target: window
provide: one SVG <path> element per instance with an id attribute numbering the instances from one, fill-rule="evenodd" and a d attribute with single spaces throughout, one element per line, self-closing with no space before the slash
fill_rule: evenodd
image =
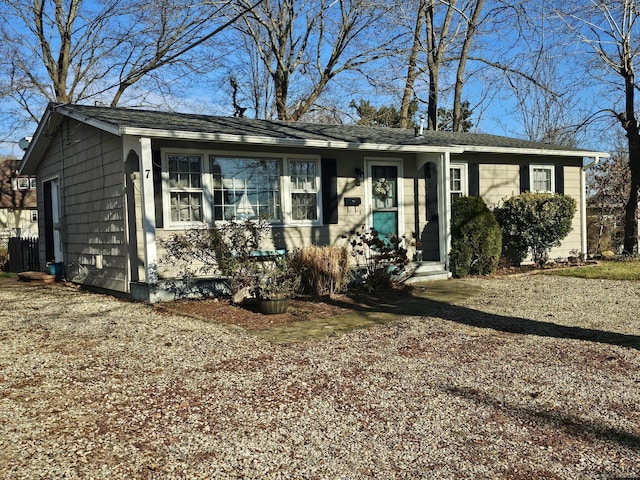
<path id="1" fill-rule="evenodd" d="M 18 190 L 26 190 L 30 188 L 30 179 L 27 177 L 18 177 L 17 180 L 17 186 Z"/>
<path id="2" fill-rule="evenodd" d="M 275 221 L 282 219 L 281 210 L 281 191 L 280 187 L 281 163 L 279 159 L 257 158 L 241 158 L 219 157 L 211 155 L 210 159 L 213 178 L 213 204 L 214 220 L 221 220 L 265 218 Z"/>
<path id="3" fill-rule="evenodd" d="M 555 191 L 554 178 L 554 166 L 550 165 L 530 165 L 531 189 L 532 192 L 547 192 L 551 193 Z"/>
<path id="4" fill-rule="evenodd" d="M 467 171 L 467 164 L 450 164 L 450 193 L 451 197 L 449 201 L 453 202 L 454 198 L 465 196 L 468 194 Z"/>
<path id="5" fill-rule="evenodd" d="M 30 211 L 31 217 L 31 222 L 36 223 L 38 220 L 38 211 L 36 210 L 32 210 Z"/>
<path id="6" fill-rule="evenodd" d="M 318 219 L 318 191 L 317 164 L 315 161 L 297 160 L 291 160 L 289 164 L 290 174 L 291 204 L 291 217 L 292 221 L 314 221 Z"/>
<path id="7" fill-rule="evenodd" d="M 37 185 L 37 179 L 35 177 L 31 177 L 30 180 L 30 189 L 36 189 Z"/>
<path id="8" fill-rule="evenodd" d="M 188 152 L 162 151 L 162 164 L 164 221 L 167 228 L 180 228 L 236 219 L 266 219 L 274 223 L 304 225 L 320 223 L 322 216 L 322 198 L 320 188 L 320 161 L 318 157 L 298 155 L 289 157 L 285 155 L 273 156 L 265 155 L 255 156 L 249 153 L 243 155 L 227 152 L 194 151 Z"/>
<path id="9" fill-rule="evenodd" d="M 202 159 L 201 155 L 187 155 L 171 154 L 167 156 L 168 176 L 168 183 L 170 210 L 170 221 L 172 224 L 179 223 L 191 223 L 203 221 L 203 210 L 202 201 L 203 197 L 202 184 Z"/>

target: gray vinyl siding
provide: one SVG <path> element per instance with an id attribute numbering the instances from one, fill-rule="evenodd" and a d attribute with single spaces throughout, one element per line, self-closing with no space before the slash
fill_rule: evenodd
<path id="1" fill-rule="evenodd" d="M 45 180 L 56 177 L 60 178 L 63 254 L 67 279 L 77 283 L 123 292 L 128 292 L 125 225 L 124 168 L 120 138 L 71 120 L 66 120 L 61 126 L 39 167 L 38 178 Z M 43 200 L 39 194 L 38 199 L 40 212 L 44 212 Z M 98 256 L 102 256 L 102 268 L 97 268 Z M 44 220 L 41 215 L 41 229 L 44 228 Z"/>

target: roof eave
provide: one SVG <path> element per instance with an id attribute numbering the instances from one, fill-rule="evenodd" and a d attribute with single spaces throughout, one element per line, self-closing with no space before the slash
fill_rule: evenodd
<path id="1" fill-rule="evenodd" d="M 424 145 L 409 145 L 366 143 L 326 140 L 285 138 L 254 135 L 238 135 L 204 132 L 165 130 L 132 127 L 121 127 L 119 131 L 120 135 L 127 135 L 156 138 L 170 138 L 178 140 L 203 141 L 237 144 L 247 144 L 292 147 L 302 147 L 345 150 L 380 151 L 408 152 L 419 153 L 442 153 L 446 152 L 457 153 L 463 153 L 464 147 L 446 145 L 442 146 Z"/>
<path id="2" fill-rule="evenodd" d="M 57 128 L 61 117 L 54 115 L 54 110 L 51 104 L 45 112 L 35 131 L 32 139 L 23 156 L 18 168 L 18 174 L 23 175 L 34 175 L 37 167 L 43 155 L 51 141 L 51 127 Z"/>
<path id="3" fill-rule="evenodd" d="M 465 152 L 482 153 L 522 154 L 527 155 L 554 156 L 569 157 L 593 157 L 604 158 L 609 156 L 609 153 L 603 152 L 583 150 L 570 150 L 556 149 L 534 148 L 487 146 L 459 146 L 457 147 L 462 147 Z"/>
<path id="4" fill-rule="evenodd" d="M 55 109 L 66 116 L 109 133 L 119 136 L 121 135 L 121 128 L 117 125 L 99 120 L 89 116 L 81 114 L 71 108 L 69 108 L 64 105 L 60 105 Z"/>

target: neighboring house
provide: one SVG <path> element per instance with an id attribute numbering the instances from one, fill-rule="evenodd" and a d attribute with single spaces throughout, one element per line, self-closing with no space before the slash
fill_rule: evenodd
<path id="1" fill-rule="evenodd" d="M 14 159 L 0 160 L 0 244 L 6 246 L 6 240 L 10 237 L 25 237 L 38 235 L 38 223 L 36 197 L 36 178 L 25 175 L 18 175 L 20 160 Z"/>
<path id="2" fill-rule="evenodd" d="M 492 208 L 505 198 L 526 190 L 556 191 L 574 196 L 580 205 L 571 234 L 551 256 L 568 256 L 570 249 L 586 251 L 583 159 L 596 158 L 607 154 L 489 135 L 297 123 L 88 106 L 50 104 L 22 161 L 20 173 L 38 177 L 41 261 L 63 262 L 70 281 L 127 294 L 139 300 L 154 301 L 162 297 L 162 279 L 173 276 L 162 262 L 162 247 L 158 240 L 185 229 L 233 219 L 266 216 L 271 219 L 276 240 L 264 249 L 291 249 L 309 244 L 344 244 L 356 226 L 372 227 L 383 233 L 404 234 L 412 257 L 423 262 L 417 266 L 417 275 L 429 264 L 446 270 L 450 245 L 450 199 L 460 195 L 481 195 Z"/>

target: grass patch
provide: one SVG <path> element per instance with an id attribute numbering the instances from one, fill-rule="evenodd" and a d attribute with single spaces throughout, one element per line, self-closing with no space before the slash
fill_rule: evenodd
<path id="1" fill-rule="evenodd" d="M 0 271 L 0 278 L 13 278 L 17 277 L 17 274 L 15 273 Z"/>
<path id="2" fill-rule="evenodd" d="M 555 270 L 549 270 L 547 274 L 590 279 L 627 280 L 640 280 L 640 262 L 631 261 L 627 262 L 615 261 L 604 261 L 596 265 Z"/>

